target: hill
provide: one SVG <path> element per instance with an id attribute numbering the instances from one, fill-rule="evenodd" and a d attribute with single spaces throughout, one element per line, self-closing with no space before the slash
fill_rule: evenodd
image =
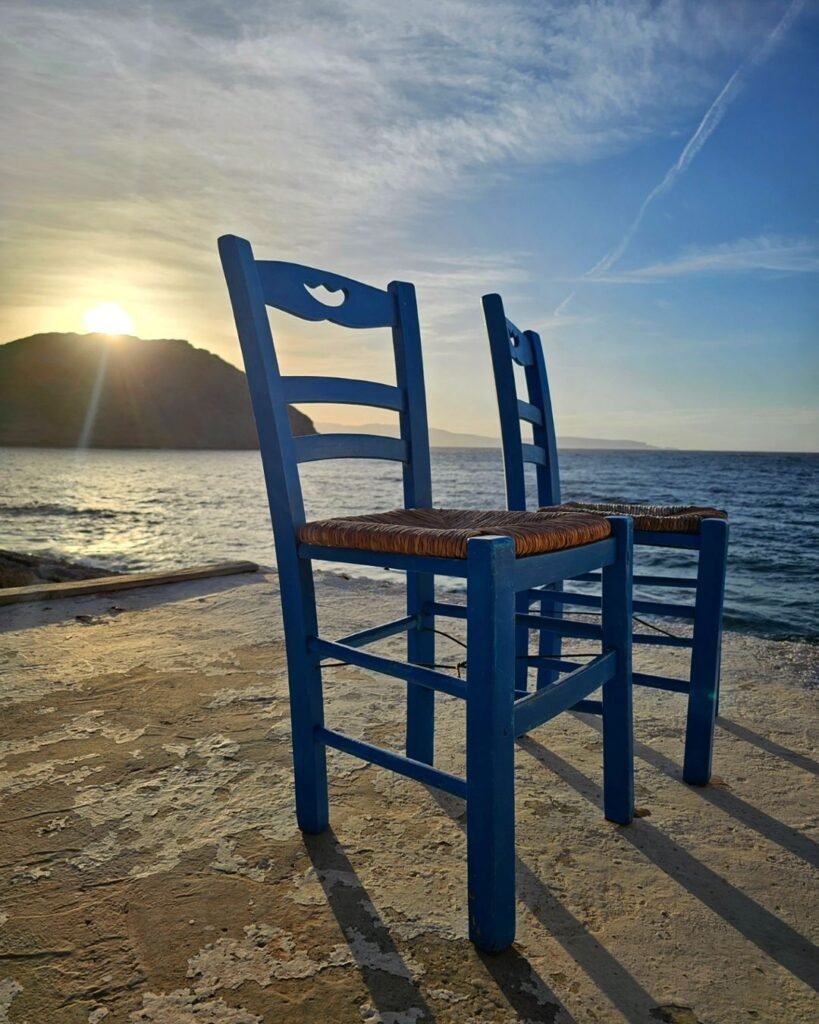
<path id="1" fill-rule="evenodd" d="M 432 447 L 500 448 L 500 437 L 495 437 L 453 432 L 430 426 L 430 443 Z M 623 439 L 605 439 L 578 437 L 565 435 L 558 438 L 558 444 L 561 449 L 650 449 L 654 447 L 643 442 Z M 382 435 L 397 436 L 397 426 L 373 423 L 350 426 L 323 422 L 316 425 L 320 432 L 372 433 Z"/>
<path id="2" fill-rule="evenodd" d="M 95 334 L 48 333 L 39 334 L 0 345 L 0 446 L 213 449 L 257 449 L 258 445 L 245 374 L 219 357 L 184 340 L 163 339 L 151 340 Z M 294 434 L 316 433 L 311 419 L 299 411 L 289 409 Z"/>

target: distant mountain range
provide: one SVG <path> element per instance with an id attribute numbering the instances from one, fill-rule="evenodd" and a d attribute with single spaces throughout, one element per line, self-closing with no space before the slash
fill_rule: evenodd
<path id="1" fill-rule="evenodd" d="M 258 445 L 245 374 L 219 357 L 184 340 L 144 340 L 134 337 L 111 338 L 101 334 L 43 333 L 0 345 L 0 445 L 16 446 L 116 448 L 255 449 Z M 289 409 L 294 434 L 316 433 L 311 419 L 295 409 Z"/>
<path id="2" fill-rule="evenodd" d="M 432 447 L 500 448 L 501 443 L 499 438 L 465 433 L 452 432 L 438 428 L 430 427 L 430 443 Z M 560 436 L 558 440 L 559 447 L 563 449 L 653 449 L 654 447 L 643 442 L 623 439 L 605 439 L 570 436 Z M 398 427 L 393 425 L 373 423 L 351 426 L 324 422 L 316 423 L 316 429 L 321 433 L 341 432 L 350 433 L 370 433 L 389 436 L 398 436 Z"/>

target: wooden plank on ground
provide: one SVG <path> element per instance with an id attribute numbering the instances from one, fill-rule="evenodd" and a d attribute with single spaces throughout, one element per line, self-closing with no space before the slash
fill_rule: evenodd
<path id="1" fill-rule="evenodd" d="M 251 561 L 232 561 L 195 566 L 187 568 L 160 572 L 155 571 L 103 577 L 58 583 L 44 583 L 21 587 L 0 588 L 0 606 L 24 602 L 59 599 L 166 584 L 176 583 L 212 577 L 226 576 L 257 571 L 259 566 Z"/>

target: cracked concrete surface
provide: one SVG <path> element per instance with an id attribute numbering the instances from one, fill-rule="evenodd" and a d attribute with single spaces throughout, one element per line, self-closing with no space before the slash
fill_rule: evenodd
<path id="1" fill-rule="evenodd" d="M 818 649 L 727 635 L 714 785 L 699 791 L 680 782 L 684 705 L 675 695 L 636 691 L 637 799 L 642 815 L 626 830 L 606 823 L 599 809 L 601 740 L 592 718 L 566 715 L 519 741 L 517 761 L 519 942 L 501 957 L 480 957 L 466 940 L 464 804 L 335 752 L 330 755 L 332 828 L 322 836 L 301 836 L 293 816 L 287 699 L 275 573 L 118 593 L 116 616 L 103 595 L 0 611 L 0 796 L 0 1024 L 428 1024 L 474 1024 L 622 1022 L 689 1024 L 815 1022 L 817 864 L 815 718 Z M 326 672 L 327 722 L 377 744 L 401 747 L 403 686 L 348 667 Z M 323 576 L 319 587 L 323 633 L 339 635 L 401 613 L 401 594 L 394 586 Z M 463 772 L 463 708 L 440 697 L 438 753 L 442 768 Z M 675 652 L 639 652 L 644 667 L 672 674 Z M 461 650 L 441 638 L 438 657 L 456 663 Z"/>

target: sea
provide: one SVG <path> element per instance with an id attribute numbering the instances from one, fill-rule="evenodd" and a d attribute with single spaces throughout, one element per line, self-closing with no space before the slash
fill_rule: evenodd
<path id="1" fill-rule="evenodd" d="M 125 451 L 0 448 L 0 548 L 29 553 L 46 553 L 119 571 L 144 571 L 236 559 L 276 564 L 260 459 L 258 452 Z M 564 501 L 626 501 L 712 505 L 729 511 L 731 529 L 725 627 L 773 639 L 799 639 L 818 644 L 817 587 L 819 580 L 819 455 L 649 450 L 566 450 L 560 453 Z M 390 463 L 346 460 L 303 465 L 302 481 L 309 518 L 385 510 L 401 505 L 400 468 Z M 433 448 L 433 486 L 436 506 L 465 508 L 502 508 L 504 499 L 501 457 L 498 449 Z M 637 551 L 637 569 L 654 573 L 678 572 L 694 565 L 692 554 L 645 547 Z M 343 567 L 344 573 L 383 579 L 388 570 Z"/>

